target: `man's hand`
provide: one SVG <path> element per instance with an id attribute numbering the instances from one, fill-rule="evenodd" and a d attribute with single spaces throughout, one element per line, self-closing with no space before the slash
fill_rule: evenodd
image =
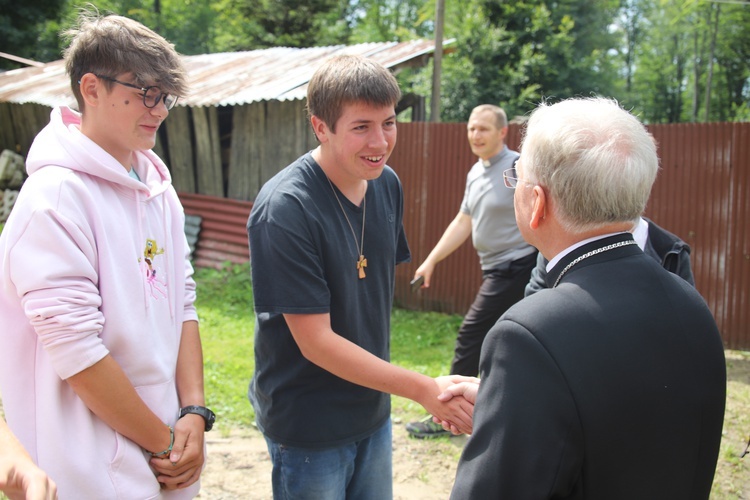
<path id="1" fill-rule="evenodd" d="M 479 378 L 472 378 L 469 380 L 465 380 L 446 387 L 442 393 L 438 396 L 438 400 L 446 402 L 459 398 L 471 404 L 471 413 L 473 417 L 473 408 L 475 404 L 480 382 Z M 434 415 L 433 420 L 434 422 L 442 425 L 444 429 L 453 433 L 458 434 L 462 433 L 461 429 L 449 421 L 443 420 Z M 471 431 L 467 432 L 463 431 L 464 433 L 471 434 Z M 463 378 L 469 379 L 467 376 Z"/>
<path id="2" fill-rule="evenodd" d="M 461 397 L 457 397 L 444 401 L 439 400 L 437 396 L 441 394 L 450 387 L 456 384 L 463 383 L 478 383 L 478 379 L 474 377 L 468 377 L 455 375 L 434 378 L 438 391 L 432 400 L 421 402 L 427 411 L 432 414 L 434 419 L 440 423 L 445 422 L 455 429 L 455 434 L 465 433 L 470 435 L 472 430 L 473 404 Z"/>
<path id="3" fill-rule="evenodd" d="M 53 500 L 57 498 L 57 488 L 54 482 L 32 460 L 27 452 L 8 427 L 4 419 L 0 418 L 0 490 L 12 500 Z"/>
<path id="4" fill-rule="evenodd" d="M 37 467 L 27 455 L 9 457 L 0 457 L 0 490 L 12 500 L 52 500 L 57 499 L 57 488 L 55 484 L 42 470 Z"/>
<path id="5" fill-rule="evenodd" d="M 414 275 L 414 279 L 420 276 L 424 276 L 424 281 L 421 286 L 421 288 L 429 288 L 431 280 L 431 277 L 434 271 L 435 265 L 429 261 L 426 261 L 422 263 L 416 271 Z"/>
<path id="6" fill-rule="evenodd" d="M 441 401 L 448 401 L 455 397 L 462 396 L 473 405 L 476 403 L 476 399 L 480 382 L 479 378 L 474 378 L 471 380 L 463 381 L 449 386 L 437 397 Z"/>
<path id="7" fill-rule="evenodd" d="M 155 457 L 150 460 L 151 467 L 158 473 L 157 480 L 161 483 L 163 488 L 169 490 L 185 488 L 193 484 L 199 479 L 205 461 L 204 450 L 204 437 L 205 421 L 200 415 L 188 414 L 176 421 L 174 428 L 174 443 L 170 456 L 162 458 Z"/>

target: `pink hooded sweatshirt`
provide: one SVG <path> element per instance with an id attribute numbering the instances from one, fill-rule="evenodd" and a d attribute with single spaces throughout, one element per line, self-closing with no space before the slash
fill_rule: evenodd
<path id="1" fill-rule="evenodd" d="M 58 484 L 60 499 L 119 499 L 192 498 L 198 494 L 199 484 L 173 492 L 162 491 L 148 462 L 150 456 L 133 442 L 119 434 L 92 413 L 65 380 L 110 355 L 118 362 L 145 403 L 169 426 L 177 421 L 180 404 L 175 383 L 176 365 L 183 321 L 198 320 L 194 307 L 195 289 L 184 231 L 184 214 L 165 164 L 151 151 L 138 152 L 134 167 L 141 180 L 132 179 L 120 163 L 79 131 L 80 115 L 65 107 L 52 110 L 50 123 L 37 136 L 27 156 L 28 176 L 0 238 L 0 389 L 7 422 L 33 458 Z"/>

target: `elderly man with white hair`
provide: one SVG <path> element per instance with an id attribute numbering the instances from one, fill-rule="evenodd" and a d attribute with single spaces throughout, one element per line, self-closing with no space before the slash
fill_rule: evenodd
<path id="1" fill-rule="evenodd" d="M 548 287 L 509 308 L 488 335 L 483 345 L 480 366 L 481 384 L 457 386 L 440 397 L 476 397 L 473 430 L 459 462 L 452 499 L 504 498 L 511 499 L 706 499 L 709 495 L 719 450 L 725 405 L 726 375 L 722 341 L 714 319 L 700 294 L 687 282 L 664 269 L 638 247 L 629 231 L 644 209 L 659 168 L 655 142 L 642 124 L 614 101 L 602 98 L 572 99 L 538 107 L 530 117 L 518 164 L 504 173 L 507 187 L 515 190 L 515 212 L 521 234 L 548 259 Z"/>

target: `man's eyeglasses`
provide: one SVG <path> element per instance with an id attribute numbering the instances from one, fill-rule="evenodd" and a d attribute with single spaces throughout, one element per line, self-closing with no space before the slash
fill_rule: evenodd
<path id="1" fill-rule="evenodd" d="M 505 187 L 512 189 L 516 188 L 519 180 L 518 180 L 516 172 L 515 167 L 510 168 L 503 171 L 503 178 Z"/>
<path id="2" fill-rule="evenodd" d="M 505 187 L 512 189 L 516 189 L 519 182 L 525 183 L 531 185 L 536 184 L 522 179 L 517 178 L 516 165 L 518 161 L 517 159 L 511 168 L 507 169 L 503 171 L 503 179 Z"/>
<path id="3" fill-rule="evenodd" d="M 535 185 L 535 183 L 522 179 L 518 178 L 515 166 L 507 169 L 503 172 L 503 178 L 505 187 L 512 189 L 516 189 L 519 183 L 524 183 L 530 185 Z"/>
<path id="4" fill-rule="evenodd" d="M 178 98 L 167 93 L 163 93 L 158 86 L 141 87 L 106 76 L 100 75 L 94 75 L 99 78 L 128 87 L 142 91 L 143 104 L 148 108 L 153 108 L 157 106 L 160 101 L 163 101 L 167 110 L 171 110 L 177 102 Z"/>

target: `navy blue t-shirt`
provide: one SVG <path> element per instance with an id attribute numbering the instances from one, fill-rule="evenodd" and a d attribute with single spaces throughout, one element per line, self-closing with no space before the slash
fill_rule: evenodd
<path id="1" fill-rule="evenodd" d="M 380 427 L 390 415 L 390 396 L 346 381 L 311 363 L 303 357 L 284 319 L 283 314 L 330 314 L 333 331 L 384 360 L 390 359 L 390 321 L 396 264 L 410 260 L 410 254 L 402 224 L 403 194 L 400 182 L 394 171 L 387 166 L 379 178 L 368 181 L 363 252 L 367 260 L 366 278 L 359 279 L 356 265 L 358 256 L 352 229 L 360 240 L 364 205 L 358 208 L 334 187 L 352 227 L 347 222 L 326 176 L 309 152 L 275 176 L 263 186 L 254 204 L 248 223 L 256 326 L 255 331 L 255 373 L 249 389 L 249 397 L 255 410 L 258 427 L 272 440 L 292 446 L 309 447 L 337 446 L 367 437 Z"/>

